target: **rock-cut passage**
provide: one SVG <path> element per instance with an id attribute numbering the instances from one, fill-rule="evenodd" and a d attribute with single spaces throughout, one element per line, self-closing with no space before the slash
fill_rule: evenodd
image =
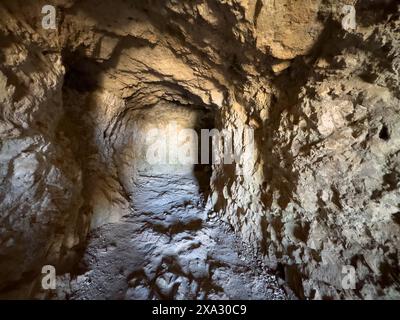
<path id="1" fill-rule="evenodd" d="M 400 299 L 400 6 L 399 0 L 204 0 L 188 1 L 166 0 L 0 0 L 0 298 L 111 299 Z M 231 141 L 241 156 L 227 162 L 175 162 L 176 158 L 206 156 L 229 140 L 201 136 L 202 129 L 221 132 L 249 132 L 248 138 Z M 56 285 L 43 284 L 43 268 L 51 267 Z M 203 153 L 201 144 L 210 145 Z"/>
<path id="2" fill-rule="evenodd" d="M 201 129 L 213 128 L 215 113 L 192 105 L 186 106 L 163 102 L 151 107 L 132 106 L 119 121 L 123 123 L 114 135 L 124 137 L 121 151 L 118 155 L 118 170 L 124 173 L 125 188 L 130 205 L 119 218 L 108 217 L 108 223 L 104 224 L 104 215 L 94 215 L 86 249 L 80 262 L 77 274 L 72 277 L 59 277 L 63 288 L 57 291 L 58 298 L 79 299 L 285 299 L 286 295 L 274 276 L 263 264 L 261 260 L 254 257 L 235 234 L 229 224 L 220 220 L 207 203 L 210 191 L 211 164 L 180 163 L 179 159 L 173 163 L 173 154 L 194 151 L 193 158 L 201 157 Z M 75 96 L 67 86 L 64 90 L 65 105 L 69 105 Z M 188 128 L 195 136 L 181 137 Z M 212 150 L 212 139 L 207 138 L 208 150 Z M 152 155 L 160 157 L 155 162 L 151 162 Z M 150 132 L 154 132 L 153 139 Z"/>
<path id="3" fill-rule="evenodd" d="M 120 222 L 105 225 L 95 230 L 90 234 L 88 246 L 83 259 L 85 272 L 68 284 L 68 297 L 74 299 L 285 299 L 286 295 L 278 285 L 275 277 L 250 255 L 246 255 L 246 250 L 227 224 L 209 216 L 204 207 L 204 200 L 199 192 L 200 187 L 197 179 L 191 175 L 162 174 L 164 175 L 140 175 L 134 193 L 136 201 L 131 214 L 123 217 Z"/>

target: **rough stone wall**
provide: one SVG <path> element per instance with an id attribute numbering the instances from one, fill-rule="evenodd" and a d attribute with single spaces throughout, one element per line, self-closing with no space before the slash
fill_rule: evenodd
<path id="1" fill-rule="evenodd" d="M 74 259 L 73 248 L 83 241 L 86 232 L 81 229 L 88 218 L 77 214 L 81 203 L 81 173 L 70 148 L 69 140 L 57 128 L 63 115 L 62 96 L 62 87 L 64 72 L 60 53 L 46 52 L 44 47 L 48 41 L 52 46 L 55 42 L 54 37 L 50 36 L 46 39 L 25 23 L 25 13 L 12 6 L 8 9 L 1 6 L 0 10 L 1 22 L 0 123 L 0 219 L 0 290 L 14 287 L 15 282 L 23 280 L 28 282 L 33 280 L 38 267 L 47 264 L 60 265 L 60 270 Z"/>
<path id="2" fill-rule="evenodd" d="M 223 168 L 215 169 L 214 192 L 216 208 L 254 248 L 255 254 L 263 254 L 267 264 L 279 271 L 297 296 L 313 298 L 399 298 L 398 274 L 399 270 L 398 175 L 399 134 L 396 124 L 399 120 L 398 97 L 399 69 L 399 56 L 398 52 L 399 30 L 398 11 L 391 6 L 393 15 L 388 14 L 382 1 L 379 7 L 359 6 L 358 29 L 350 34 L 342 30 L 338 18 L 333 15 L 325 23 L 325 27 L 309 54 L 279 65 L 275 78 L 262 87 L 263 82 L 249 82 L 242 96 L 244 106 L 254 107 L 253 119 L 247 121 L 255 127 L 258 147 L 255 164 L 248 167 L 245 175 L 238 177 Z M 343 266 L 354 266 L 356 274 L 356 290 L 342 290 Z M 238 124 L 249 112 L 239 112 L 236 119 L 231 110 L 226 112 L 227 123 Z"/>
<path id="3" fill-rule="evenodd" d="M 310 297 L 358 298 L 399 297 L 398 277 L 399 269 L 399 212 L 399 141 L 399 63 L 399 21 L 387 19 L 375 25 L 360 25 L 359 32 L 342 39 L 340 33 L 330 41 L 337 44 L 331 47 L 326 46 L 315 60 L 305 85 L 301 87 L 295 104 L 285 105 L 275 123 L 276 129 L 272 137 L 272 154 L 266 154 L 267 161 L 280 167 L 278 173 L 271 167 L 272 182 L 280 193 L 274 196 L 273 187 L 267 191 L 268 198 L 272 196 L 270 207 L 275 214 L 266 216 L 270 235 L 265 246 L 269 262 L 283 261 L 290 266 L 285 267 L 286 277 L 301 277 L 303 285 L 296 288 L 298 295 Z M 354 265 L 356 273 L 356 290 L 342 290 L 342 266 Z"/>
<path id="4" fill-rule="evenodd" d="M 256 147 L 255 157 L 229 167 L 215 166 L 211 183 L 213 192 L 208 203 L 234 227 L 271 268 L 276 269 L 299 297 L 322 298 L 353 298 L 398 297 L 399 231 L 398 153 L 400 148 L 397 124 L 399 120 L 399 19 L 396 1 L 364 1 L 356 6 L 358 27 L 354 32 L 347 32 L 340 27 L 342 6 L 354 1 L 264 1 L 258 0 L 190 1 L 68 1 L 58 0 L 57 31 L 45 30 L 40 27 L 42 1 L 5 1 L 0 5 L 1 56 L 0 171 L 1 177 L 0 290 L 5 290 L 16 281 L 30 280 L 44 263 L 67 266 L 66 260 L 82 247 L 88 229 L 117 219 L 127 212 L 132 201 L 129 191 L 133 155 L 125 150 L 133 131 L 129 120 L 135 117 L 135 108 L 150 108 L 162 103 L 215 109 L 218 129 L 249 126 L 255 129 Z M 340 284 L 342 266 L 351 264 L 357 269 L 357 291 L 343 291 Z M 244 175 L 235 175 L 240 168 Z"/>

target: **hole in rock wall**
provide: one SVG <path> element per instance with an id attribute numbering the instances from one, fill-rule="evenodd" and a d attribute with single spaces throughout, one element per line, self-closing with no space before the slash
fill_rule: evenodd
<path id="1" fill-rule="evenodd" d="M 390 139 L 390 135 L 388 127 L 385 125 L 383 125 L 379 133 L 379 138 L 385 141 L 388 141 Z"/>

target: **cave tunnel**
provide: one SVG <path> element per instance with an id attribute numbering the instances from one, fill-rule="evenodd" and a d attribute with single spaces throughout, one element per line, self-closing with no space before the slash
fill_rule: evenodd
<path id="1" fill-rule="evenodd" d="M 400 97 L 400 31 L 399 6 L 396 0 L 365 1 L 351 5 L 336 1 L 307 1 L 209 0 L 187 1 L 159 0 L 146 1 L 60 0 L 49 1 L 3 0 L 0 9 L 0 299 L 109 300 L 275 300 L 320 299 L 400 299 L 399 265 Z"/>

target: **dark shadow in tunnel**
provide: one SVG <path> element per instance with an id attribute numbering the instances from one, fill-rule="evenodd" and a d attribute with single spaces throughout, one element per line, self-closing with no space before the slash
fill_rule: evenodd
<path id="1" fill-rule="evenodd" d="M 88 115 L 90 107 L 94 102 L 91 94 L 99 87 L 98 82 L 100 74 L 102 70 L 98 63 L 92 59 L 87 58 L 84 54 L 82 47 L 72 52 L 65 48 L 62 53 L 63 64 L 65 68 L 65 73 L 62 91 L 64 114 L 57 128 L 58 134 L 67 138 L 69 142 L 68 146 L 72 151 L 74 159 L 80 168 L 82 173 L 82 186 L 81 195 L 83 200 L 79 211 L 79 219 L 87 221 L 85 223 L 81 222 L 76 224 L 81 228 L 77 232 L 81 238 L 79 244 L 73 248 L 75 255 L 75 259 L 69 263 L 61 265 L 57 270 L 60 274 L 67 273 L 71 273 L 71 276 L 77 276 L 86 272 L 86 265 L 81 261 L 84 254 L 91 234 L 89 230 L 90 222 L 93 212 L 91 201 L 94 192 L 93 183 L 101 176 L 109 174 L 109 168 L 97 161 L 97 156 L 100 152 L 96 143 L 96 127 Z"/>
<path id="2" fill-rule="evenodd" d="M 202 137 L 201 130 L 211 130 L 215 128 L 215 115 L 216 111 L 207 109 L 203 109 L 206 110 L 197 119 L 197 123 L 194 129 L 196 130 L 198 137 L 198 163 L 194 165 L 193 172 L 194 176 L 197 180 L 199 185 L 199 190 L 204 197 L 206 200 L 210 194 L 211 190 L 210 185 L 210 180 L 212 173 L 212 139 L 210 138 L 206 141 L 203 142 L 204 137 Z M 203 143 L 207 143 L 208 147 L 208 163 L 202 163 L 201 158 L 201 147 Z"/>

